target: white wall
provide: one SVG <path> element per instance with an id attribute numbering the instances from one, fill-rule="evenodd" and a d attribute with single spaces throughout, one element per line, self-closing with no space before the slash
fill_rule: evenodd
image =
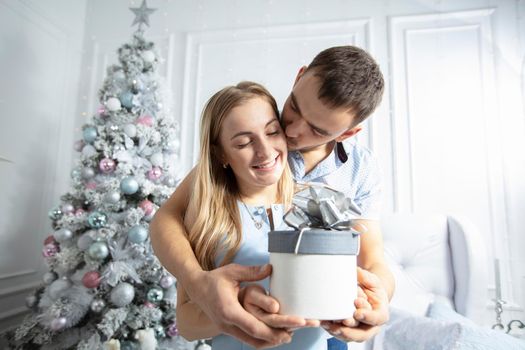
<path id="1" fill-rule="evenodd" d="M 183 172 L 187 171 L 195 158 L 199 114 L 203 104 L 214 90 L 242 79 L 256 80 L 266 84 L 282 104 L 290 90 L 297 70 L 323 48 L 343 43 L 352 43 L 368 49 L 380 63 L 388 84 L 382 105 L 367 124 L 367 131 L 359 140 L 374 149 L 381 161 L 385 173 L 386 199 L 385 211 L 435 211 L 467 216 L 477 224 L 487 243 L 489 263 L 496 256 L 503 260 L 504 296 L 513 312 L 506 310 L 503 318 L 518 317 L 524 320 L 525 264 L 520 251 L 525 245 L 523 212 L 525 205 L 524 109 L 525 5 L 523 1 L 497 0 L 384 1 L 330 0 L 323 1 L 301 0 L 149 0 L 148 5 L 159 10 L 150 16 L 151 26 L 146 35 L 155 41 L 166 59 L 162 72 L 172 90 L 174 118 L 180 122 L 182 143 L 180 166 Z M 116 61 L 115 50 L 131 36 L 133 15 L 126 7 L 137 7 L 141 1 L 117 1 L 89 0 L 86 7 L 55 1 L 40 2 L 39 11 L 49 11 L 51 27 L 59 23 L 73 33 L 68 37 L 82 42 L 82 24 L 85 17 L 85 38 L 79 80 L 73 67 L 67 68 L 70 89 L 65 95 L 62 85 L 48 85 L 46 75 L 36 81 L 50 91 L 58 92 L 48 98 L 54 103 L 41 105 L 43 111 L 56 110 L 57 96 L 78 96 L 75 113 L 49 113 L 54 126 L 48 130 L 52 142 L 45 156 L 28 151 L 29 159 L 50 159 L 51 168 L 42 163 L 39 172 L 48 172 L 45 192 L 40 186 L 30 185 L 32 176 L 17 186 L 45 198 L 30 208 L 35 220 L 28 224 L 15 208 L 27 208 L 27 203 L 20 203 L 9 211 L 2 210 L 2 218 L 13 217 L 9 227 L 0 221 L 2 261 L 10 261 L 4 275 L 32 269 L 40 263 L 40 241 L 45 235 L 47 210 L 58 196 L 58 189 L 65 190 L 70 167 L 66 167 L 72 137 L 79 138 L 78 128 L 98 107 L 97 92 L 103 79 L 105 66 Z M 4 156 L 8 141 L 38 139 L 37 135 L 6 133 L 7 141 L 0 140 L 0 156 Z M 25 259 L 4 257 L 4 250 L 24 241 L 21 251 L 32 262 L 24 264 Z M 27 117 L 41 111 L 27 110 L 9 101 L 14 115 Z M 59 65 L 48 54 L 38 63 L 52 72 Z M 26 2 L 0 1 L 0 7 L 25 7 Z M 3 169 L 12 163 L 0 163 L 0 171 L 12 177 L 19 171 Z M 28 27 L 28 35 L 33 41 L 42 31 Z M 17 33 L 13 28 L 18 22 L 6 24 L 0 20 L 2 28 Z M 0 35 L 0 50 L 11 44 Z M 65 120 L 55 119 L 67 115 L 83 117 Z M 491 282 L 486 289 L 493 295 L 495 286 Z M 491 311 L 484 322 L 489 325 L 493 320 Z M 35 280 L 34 274 L 28 276 L 27 283 Z M 2 209 L 13 204 L 4 200 Z M 80 62 L 77 54 L 71 62 Z M 56 54 L 57 61 L 65 55 Z"/>
<path id="2" fill-rule="evenodd" d="M 431 211 L 466 216 L 478 226 L 488 245 L 487 260 L 491 274 L 493 257 L 502 259 L 504 296 L 515 315 L 506 310 L 505 317 L 523 316 L 525 268 L 519 249 L 525 245 L 523 233 L 525 223 L 520 215 L 525 209 L 525 186 L 521 180 L 525 174 L 524 113 L 521 81 L 525 42 L 523 27 L 524 5 L 522 1 L 495 0 L 385 1 L 330 0 L 326 1 L 221 0 L 169 1 L 149 1 L 149 6 L 159 9 L 151 17 L 149 36 L 157 42 L 166 58 L 165 75 L 173 91 L 175 118 L 182 123 L 180 165 L 185 173 L 196 159 L 199 115 L 205 101 L 217 89 L 244 79 L 259 81 L 266 85 L 281 104 L 290 90 L 297 70 L 323 48 L 344 43 L 356 44 L 369 50 L 377 58 L 388 81 L 388 87 L 382 105 L 370 120 L 360 141 L 370 146 L 380 157 L 385 172 L 386 198 L 385 211 Z M 139 1 L 107 3 L 101 0 L 93 0 L 89 2 L 86 32 L 91 39 L 85 49 L 91 51 L 83 81 L 92 81 L 91 86 L 99 86 L 103 76 L 103 66 L 114 59 L 113 51 L 130 33 L 129 25 L 134 17 L 123 8 L 128 4 L 138 7 Z M 81 110 L 92 111 L 96 103 L 88 98 Z M 494 296 L 494 283 L 489 283 L 487 293 Z M 494 314 L 488 309 L 486 323 L 492 322 Z M 92 95 L 86 84 L 85 95 Z"/>
<path id="3" fill-rule="evenodd" d="M 67 189 L 69 174 L 74 122 L 78 88 L 80 84 L 78 80 L 84 29 L 85 1 L 30 1 L 0 0 L 0 213 L 0 331 L 20 319 L 21 313 L 27 310 L 24 305 L 24 297 L 37 286 L 45 269 L 41 254 L 42 242 L 51 230 L 47 215 L 48 210 L 58 203 L 59 196 Z"/>

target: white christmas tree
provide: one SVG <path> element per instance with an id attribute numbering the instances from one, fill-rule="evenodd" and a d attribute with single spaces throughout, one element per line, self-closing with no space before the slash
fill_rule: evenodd
<path id="1" fill-rule="evenodd" d="M 43 277 L 43 285 L 26 299 L 33 313 L 10 335 L 10 348 L 17 349 L 182 349 L 208 348 L 203 342 L 191 345 L 178 336 L 175 316 L 176 296 L 175 280 L 160 264 L 152 252 L 148 232 L 148 224 L 158 207 L 173 191 L 177 183 L 174 174 L 177 166 L 174 156 L 178 148 L 177 130 L 166 114 L 159 79 L 156 70 L 160 60 L 153 43 L 144 39 L 144 25 L 149 25 L 148 15 L 154 12 L 143 1 L 141 7 L 132 9 L 136 16 L 134 23 L 139 25 L 131 41 L 118 48 L 119 64 L 107 68 L 107 76 L 99 93 L 100 107 L 89 123 L 83 126 L 82 139 L 74 145 L 80 153 L 78 164 L 71 172 L 72 182 L 71 190 L 61 197 L 61 204 L 49 212 L 54 232 L 44 242 L 43 255 L 49 269 Z"/>

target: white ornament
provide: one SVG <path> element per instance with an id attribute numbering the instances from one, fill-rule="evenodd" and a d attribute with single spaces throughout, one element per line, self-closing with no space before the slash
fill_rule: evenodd
<path id="1" fill-rule="evenodd" d="M 125 124 L 123 128 L 125 134 L 131 138 L 133 138 L 135 137 L 137 133 L 137 129 L 135 125 L 133 124 Z"/>
<path id="2" fill-rule="evenodd" d="M 117 111 L 121 109 L 121 103 L 119 99 L 114 97 L 112 97 L 108 99 L 105 104 L 108 110 L 113 111 Z"/>
<path id="3" fill-rule="evenodd" d="M 196 350 L 210 350 L 212 349 L 209 345 L 205 343 L 203 343 L 199 344 L 196 348 Z"/>
<path id="4" fill-rule="evenodd" d="M 155 60 L 155 56 L 153 52 L 149 50 L 142 52 L 142 57 L 144 61 L 150 63 L 154 61 Z"/>
<path id="5" fill-rule="evenodd" d="M 135 332 L 135 337 L 138 341 L 140 344 L 140 349 L 143 350 L 155 350 L 157 346 L 157 342 L 154 331 L 152 328 L 144 329 Z"/>
<path id="6" fill-rule="evenodd" d="M 153 166 L 162 166 L 163 164 L 164 158 L 162 153 L 158 152 L 159 153 L 154 153 L 150 158 L 150 160 Z"/>
<path id="7" fill-rule="evenodd" d="M 120 350 L 121 348 L 119 340 L 115 339 L 111 339 L 104 344 L 106 350 Z"/>
<path id="8" fill-rule="evenodd" d="M 71 283 L 67 280 L 61 279 L 59 279 L 55 281 L 48 287 L 48 292 L 50 297 L 54 300 L 58 299 L 58 297 L 60 297 L 61 292 L 67 289 L 71 286 Z"/>
<path id="9" fill-rule="evenodd" d="M 89 144 L 85 146 L 84 146 L 82 150 L 82 154 L 87 157 L 91 157 L 97 154 L 95 147 Z"/>

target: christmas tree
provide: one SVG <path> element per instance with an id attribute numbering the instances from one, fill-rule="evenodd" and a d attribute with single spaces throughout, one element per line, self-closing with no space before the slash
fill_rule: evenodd
<path id="1" fill-rule="evenodd" d="M 140 7 L 131 9 L 136 15 L 134 22 L 138 27 L 131 41 L 118 48 L 119 64 L 110 66 L 99 94 L 101 106 L 88 124 L 82 127 L 82 140 L 76 142 L 75 149 L 80 152 L 78 164 L 71 172 L 72 184 L 70 191 L 61 197 L 60 205 L 49 212 L 53 232 L 44 242 L 43 255 L 49 269 L 43 276 L 43 285 L 25 300 L 32 312 L 10 336 L 10 347 L 14 349 L 181 349 L 207 348 L 203 343 L 189 344 L 178 336 L 175 317 L 176 295 L 175 279 L 162 267 L 154 255 L 149 241 L 148 224 L 158 207 L 173 191 L 176 185 L 174 155 L 178 147 L 176 126 L 166 115 L 160 80 L 156 72 L 160 57 L 153 43 L 144 39 L 144 25 L 149 25 L 148 17 L 154 10 L 147 7 L 145 0 Z"/>

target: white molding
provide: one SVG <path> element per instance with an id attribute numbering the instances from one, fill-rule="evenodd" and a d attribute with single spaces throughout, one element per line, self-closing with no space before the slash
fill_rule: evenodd
<path id="1" fill-rule="evenodd" d="M 0 298 L 2 298 L 10 295 L 17 294 L 24 291 L 33 290 L 37 289 L 42 283 L 43 282 L 37 281 L 36 282 L 32 282 L 23 284 L 17 286 L 4 288 L 0 289 Z"/>
<path id="2" fill-rule="evenodd" d="M 182 165 L 184 170 L 189 170 L 197 160 L 199 149 L 199 136 L 198 117 L 201 113 L 198 105 L 201 80 L 199 75 L 202 67 L 202 55 L 203 47 L 210 45 L 221 45 L 250 43 L 289 42 L 293 44 L 299 41 L 304 42 L 305 40 L 339 38 L 350 38 L 354 44 L 370 50 L 371 34 L 371 22 L 369 18 L 344 21 L 321 22 L 287 25 L 279 25 L 267 27 L 260 27 L 194 32 L 187 33 L 186 38 L 185 64 L 182 103 L 181 138 L 181 145 Z M 374 147 L 373 140 L 374 125 L 368 121 L 370 130 L 369 141 L 369 146 Z"/>
<path id="3" fill-rule="evenodd" d="M 37 273 L 37 270 L 31 269 L 27 269 L 23 270 L 10 273 L 0 275 L 0 281 L 5 279 L 9 279 L 11 278 L 24 276 L 33 274 Z M 1 296 L 1 291 L 0 294 Z"/>

